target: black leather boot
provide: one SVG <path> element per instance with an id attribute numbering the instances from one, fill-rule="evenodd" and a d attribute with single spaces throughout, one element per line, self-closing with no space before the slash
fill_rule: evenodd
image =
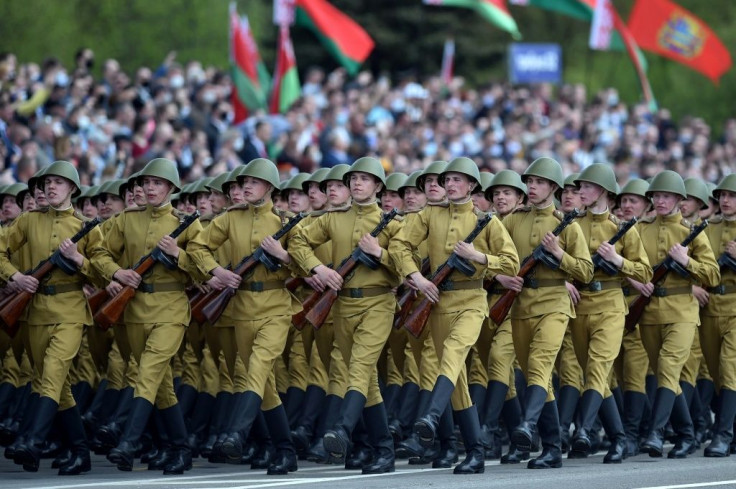
<path id="1" fill-rule="evenodd" d="M 306 452 L 309 448 L 316 423 L 320 414 L 324 408 L 324 402 L 326 395 L 325 391 L 320 387 L 316 385 L 308 385 L 303 403 L 301 416 L 298 425 L 292 432 L 292 438 L 297 451 L 301 454 Z"/>
<path id="2" fill-rule="evenodd" d="M 509 439 L 509 451 L 501 457 L 500 464 L 517 464 L 524 460 L 528 460 L 531 452 L 519 450 L 514 443 L 510 440 L 513 429 L 521 423 L 521 405 L 517 396 L 504 402 L 502 411 L 502 415 Z"/>
<path id="3" fill-rule="evenodd" d="M 324 447 L 323 438 L 328 427 L 333 427 L 339 415 L 342 398 L 336 395 L 332 394 L 326 397 L 325 402 L 325 408 L 320 415 L 316 424 L 312 442 L 306 456 L 307 460 L 319 463 L 330 463 L 330 456 Z M 344 464 L 344 460 L 340 460 L 336 463 Z"/>
<path id="4" fill-rule="evenodd" d="M 15 449 L 14 458 L 15 463 L 23 466 L 24 471 L 38 472 L 41 456 L 41 444 L 46 438 L 51 429 L 55 417 L 58 409 L 58 403 L 49 397 L 41 396 L 37 400 L 34 416 L 24 442 Z"/>
<path id="5" fill-rule="evenodd" d="M 113 448 L 118 446 L 120 442 L 120 437 L 132 407 L 134 390 L 132 387 L 126 387 L 119 393 L 119 403 L 111 417 L 107 423 L 99 427 L 95 433 L 95 439 L 99 441 L 104 451 L 108 451 Z"/>
<path id="6" fill-rule="evenodd" d="M 93 395 L 93 391 L 92 387 L 89 383 L 85 381 L 80 381 L 75 386 L 76 388 L 73 394 L 76 403 L 82 411 L 86 410 L 92 401 Z"/>
<path id="7" fill-rule="evenodd" d="M 184 419 L 188 419 L 189 416 L 195 405 L 198 394 L 197 388 L 183 382 L 176 393 L 178 401 L 179 408 Z"/>
<path id="8" fill-rule="evenodd" d="M 283 403 L 286 411 L 289 422 L 289 426 L 295 429 L 299 422 L 300 415 L 304 406 L 303 402 L 305 398 L 306 392 L 300 388 L 291 386 L 287 390 L 286 395 Z"/>
<path id="9" fill-rule="evenodd" d="M 485 409 L 481 430 L 482 434 L 481 438 L 484 444 L 485 458 L 489 460 L 499 459 L 501 456 L 502 447 L 497 438 L 496 432 L 499 426 L 499 421 L 504 405 L 509 386 L 501 382 L 495 381 L 489 381 L 486 391 L 486 396 L 484 401 Z"/>
<path id="10" fill-rule="evenodd" d="M 511 440 L 517 448 L 523 451 L 531 451 L 535 431 L 537 427 L 537 422 L 545 405 L 547 394 L 546 388 L 536 385 L 531 385 L 526 388 L 524 400 L 524 411 L 521 423 L 513 429 L 511 436 Z"/>
<path id="11" fill-rule="evenodd" d="M 16 431 L 17 435 L 11 439 L 5 437 L 7 433 L 3 436 L 4 442 L 8 442 L 4 454 L 5 458 L 12 460 L 14 459 L 15 450 L 20 446 L 24 444 L 32 425 L 32 422 L 35 418 L 35 414 L 40 396 L 36 393 L 31 393 L 28 395 L 27 408 L 27 412 L 21 419 Z"/>
<path id="12" fill-rule="evenodd" d="M 275 450 L 274 454 L 267 469 L 267 475 L 285 475 L 298 469 L 296 453 L 289 428 L 288 419 L 285 408 L 282 404 L 273 409 L 262 412 L 271 437 Z"/>
<path id="13" fill-rule="evenodd" d="M 661 457 L 663 452 L 664 436 L 664 429 L 672 411 L 675 398 L 675 394 L 671 389 L 663 388 L 657 388 L 654 403 L 650 420 L 650 431 L 645 442 L 642 445 L 642 450 L 646 450 L 650 457 Z"/>
<path id="14" fill-rule="evenodd" d="M 203 442 L 213 411 L 216 401 L 215 397 L 205 392 L 199 392 L 190 420 L 188 443 L 192 452 L 192 457 L 195 458 L 199 456 L 201 446 Z"/>
<path id="15" fill-rule="evenodd" d="M 529 460 L 527 468 L 532 469 L 537 469 L 560 468 L 562 465 L 562 459 L 559 417 L 556 400 L 545 403 L 539 418 L 538 428 L 542 445 L 542 452 L 540 456 L 534 459 Z"/>
<path id="16" fill-rule="evenodd" d="M 255 419 L 259 414 L 262 401 L 261 397 L 253 391 L 246 391 L 234 399 L 232 415 L 227 431 L 229 433 L 222 443 L 222 451 L 228 459 L 239 462 L 242 458 L 243 446 L 245 440 L 243 434 L 248 434 Z"/>
<path id="17" fill-rule="evenodd" d="M 132 402 L 130 411 L 121 440 L 118 446 L 110 450 L 107 456 L 108 460 L 116 465 L 119 471 L 131 471 L 133 466 L 134 458 L 138 442 L 148 423 L 148 419 L 153 409 L 153 405 L 147 400 L 141 397 L 135 397 Z"/>
<path id="18" fill-rule="evenodd" d="M 164 465 L 163 470 L 164 475 L 180 475 L 192 468 L 192 459 L 191 450 L 188 443 L 188 436 L 182 412 L 178 403 L 161 411 L 161 415 L 171 446 L 171 455 Z M 182 388 L 187 385 L 183 383 Z"/>
<path id="19" fill-rule="evenodd" d="M 487 393 L 487 386 L 480 384 L 469 384 L 468 389 L 472 404 L 475 405 L 478 412 L 481 424 L 482 426 L 485 422 L 486 407 Z"/>
<path id="20" fill-rule="evenodd" d="M 736 391 L 721 388 L 719 396 L 720 405 L 716 422 L 714 435 L 710 443 L 704 450 L 704 456 L 709 457 L 726 457 L 730 455 L 730 451 L 729 446 L 733 439 L 733 432 L 734 418 L 736 415 Z"/>
<path id="21" fill-rule="evenodd" d="M 626 457 L 626 438 L 623 426 L 614 396 L 610 396 L 604 399 L 599 410 L 599 415 L 607 436 L 612 443 L 603 459 L 603 463 L 608 464 L 617 464 L 622 462 Z"/>
<path id="22" fill-rule="evenodd" d="M 419 458 L 423 456 L 425 450 L 419 441 L 419 438 L 417 434 L 412 432 L 402 441 L 396 445 L 395 455 L 397 459 L 415 458 Z M 431 397 L 431 391 L 424 390 L 420 390 L 417 397 L 417 401 L 416 412 L 420 414 L 424 413 Z"/>
<path id="23" fill-rule="evenodd" d="M 686 399 L 684 395 L 677 395 L 673 404 L 670 420 L 677 437 L 674 447 L 668 454 L 668 458 L 686 458 L 689 454 L 694 453 L 696 446 L 693 423 L 690 414 Z"/>
<path id="24" fill-rule="evenodd" d="M 221 449 L 222 443 L 227 435 L 228 422 L 230 417 L 231 405 L 233 401 L 233 393 L 222 391 L 215 396 L 215 403 L 208 431 L 208 437 L 202 449 L 202 456 L 207 458 L 210 463 L 226 463 L 227 459 Z"/>
<path id="25" fill-rule="evenodd" d="M 12 400 L 16 392 L 16 387 L 12 384 L 8 382 L 3 382 L 0 386 L 0 419 L 5 419 L 8 415 L 12 404 Z"/>
<path id="26" fill-rule="evenodd" d="M 557 398 L 558 408 L 560 415 L 562 454 L 568 451 L 570 443 L 570 429 L 580 397 L 580 391 L 573 386 L 566 385 L 560 388 Z"/>
<path id="27" fill-rule="evenodd" d="M 350 438 L 353 430 L 361 417 L 366 400 L 365 396 L 359 392 L 354 390 L 349 390 L 346 394 L 341 404 L 339 417 L 335 423 L 333 429 L 328 429 L 325 434 L 323 442 L 325 448 L 332 457 L 345 459 L 350 448 Z"/>
<path id="28" fill-rule="evenodd" d="M 431 461 L 432 463 L 432 468 L 449 468 L 459 460 L 454 425 L 453 411 L 449 403 L 440 419 L 438 430 L 439 446 L 436 454 Z"/>
<path id="29" fill-rule="evenodd" d="M 382 390 L 381 394 L 388 414 L 390 419 L 395 418 L 398 414 L 399 399 L 405 397 L 402 393 L 404 386 L 397 384 L 389 384 Z"/>
<path id="30" fill-rule="evenodd" d="M 70 458 L 60 464 L 59 467 L 58 475 L 78 475 L 91 471 L 90 453 L 85 431 L 78 408 L 75 405 L 73 408 L 58 412 L 60 424 L 65 433 L 70 451 Z"/>
<path id="31" fill-rule="evenodd" d="M 416 419 L 420 414 L 417 409 L 420 407 L 420 392 L 429 392 L 427 391 L 420 391 L 419 386 L 413 383 L 407 382 L 402 387 L 401 394 L 403 395 L 397 400 L 398 408 L 398 414 L 394 424 L 389 426 L 395 441 L 397 443 L 404 439 L 411 433 L 413 424 Z M 429 397 L 426 398 L 428 403 Z"/>
<path id="32" fill-rule="evenodd" d="M 591 448 L 593 445 L 593 434 L 594 426 L 599 409 L 603 400 L 601 394 L 591 388 L 583 392 L 579 405 L 581 424 L 573 438 L 568 458 L 583 458 L 588 456 L 591 452 Z"/>
<path id="33" fill-rule="evenodd" d="M 463 462 L 454 467 L 453 474 L 477 474 L 484 473 L 485 466 L 484 461 L 484 449 L 480 439 L 480 425 L 477 411 L 475 406 L 471 406 L 470 408 L 459 411 L 455 411 L 455 415 L 458 422 L 465 447 L 466 457 Z"/>
<path id="34" fill-rule="evenodd" d="M 624 411 L 623 424 L 626 437 L 626 452 L 628 456 L 635 456 L 639 454 L 639 432 L 643 414 L 647 400 L 646 394 L 633 391 L 624 391 Z"/>
<path id="35" fill-rule="evenodd" d="M 393 438 L 389 430 L 385 404 L 381 403 L 364 409 L 363 413 L 369 440 L 372 450 L 372 462 L 362 467 L 362 474 L 374 474 L 394 472 L 395 468 L 395 460 Z"/>
<path id="36" fill-rule="evenodd" d="M 454 387 L 453 382 L 445 376 L 439 375 L 435 384 L 427 407 L 422 415 L 414 424 L 413 431 L 419 436 L 419 440 L 424 448 L 429 448 L 433 446 L 437 433 L 437 429 L 440 417 L 449 403 Z"/>

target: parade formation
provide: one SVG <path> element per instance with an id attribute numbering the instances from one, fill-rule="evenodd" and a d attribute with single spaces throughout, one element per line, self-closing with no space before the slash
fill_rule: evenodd
<path id="1" fill-rule="evenodd" d="M 183 186 L 175 162 L 157 157 L 131 176 L 92 187 L 82 186 L 75 166 L 59 160 L 38 171 L 27 183 L 1 187 L 4 220 L 0 233 L 0 278 L 5 283 L 0 300 L 0 438 L 5 458 L 33 473 L 48 462 L 63 476 L 94 471 L 90 452 L 105 456 L 123 472 L 141 465 L 168 475 L 183 474 L 197 458 L 201 463 L 246 465 L 274 476 L 297 471 L 301 460 L 338 465 L 367 474 L 394 472 L 396 459 L 466 474 L 484 473 L 486 459 L 538 469 L 562 468 L 566 460 L 604 452 L 603 464 L 619 464 L 641 452 L 653 457 L 726 457 L 736 452 L 733 436 L 736 400 L 736 175 L 727 175 L 716 186 L 667 170 L 620 186 L 609 163 L 594 163 L 569 176 L 552 157 L 538 157 L 520 174 L 510 169 L 488 174 L 467 156 L 436 162 L 408 175 L 387 172 L 379 159 L 368 156 L 280 181 L 278 167 L 265 157 Z"/>

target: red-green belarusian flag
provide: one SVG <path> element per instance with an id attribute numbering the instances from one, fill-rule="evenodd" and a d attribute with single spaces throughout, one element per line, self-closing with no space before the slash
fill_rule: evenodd
<path id="1" fill-rule="evenodd" d="M 508 32 L 516 39 L 521 37 L 518 27 L 515 21 L 508 10 L 506 4 L 506 0 L 422 0 L 427 5 L 468 8 L 473 9 L 487 20 L 499 28 Z"/>
<path id="2" fill-rule="evenodd" d="M 231 99 L 234 109 L 234 123 L 239 123 L 246 119 L 251 112 L 267 108 L 267 92 L 270 85 L 270 77 L 260 56 L 246 16 L 239 17 L 234 3 L 230 3 L 230 68 L 233 87 L 231 94 Z"/>
<path id="3" fill-rule="evenodd" d="M 299 80 L 293 46 L 290 38 L 288 25 L 282 25 L 280 28 L 276 67 L 274 73 L 270 105 L 270 112 L 274 114 L 286 112 L 289 108 L 300 96 L 301 88 Z"/>
<path id="4" fill-rule="evenodd" d="M 333 57 L 352 75 L 356 74 L 373 49 L 374 42 L 367 32 L 358 24 L 325 0 L 296 0 L 296 10 L 295 14 L 296 24 L 308 28 L 313 31 Z"/>

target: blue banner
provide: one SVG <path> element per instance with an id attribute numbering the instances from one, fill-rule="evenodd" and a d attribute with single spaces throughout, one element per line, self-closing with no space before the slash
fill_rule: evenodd
<path id="1" fill-rule="evenodd" d="M 553 44 L 511 43 L 509 47 L 509 78 L 512 83 L 541 83 L 545 82 L 560 83 L 562 78 L 562 54 L 560 45 Z"/>

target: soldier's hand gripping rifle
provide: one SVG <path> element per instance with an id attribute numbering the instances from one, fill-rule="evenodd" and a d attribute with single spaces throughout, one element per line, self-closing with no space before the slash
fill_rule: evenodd
<path id="1" fill-rule="evenodd" d="M 475 273 L 475 269 L 470 262 L 453 252 L 449 257 L 432 275 L 429 279 L 436 287 L 441 288 L 442 285 L 455 270 L 460 272 L 467 276 L 471 276 Z M 405 322 L 404 327 L 416 338 L 420 337 L 429 317 L 433 303 L 425 296 L 413 310 Z M 462 241 L 466 243 L 472 243 L 480 233 L 488 224 L 492 219 L 492 214 L 489 213 L 478 219 L 474 228 L 471 233 Z"/>
<path id="2" fill-rule="evenodd" d="M 736 272 L 736 260 L 728 252 L 724 251 L 718 258 L 717 262 L 721 270 L 730 270 Z"/>
<path id="3" fill-rule="evenodd" d="M 23 290 L 21 290 L 3 300 L 2 306 L 0 309 L 0 327 L 4 330 L 12 337 L 17 333 L 18 327 L 18 319 L 25 309 L 33 296 L 33 294 Z M 42 261 L 33 269 L 25 273 L 33 277 L 40 282 L 57 267 L 69 275 L 73 275 L 78 272 L 78 267 L 68 259 L 62 255 L 59 249 L 56 249 L 50 257 Z M 87 221 L 77 233 L 71 237 L 71 241 L 76 244 L 102 221 L 98 217 L 93 220 Z"/>
<path id="4" fill-rule="evenodd" d="M 398 304 L 400 311 L 394 315 L 393 329 L 399 329 L 405 323 L 410 313 L 413 308 L 417 298 L 416 292 L 409 287 L 402 285 L 400 287 L 397 295 L 399 295 Z M 424 276 L 428 275 L 430 271 L 429 258 L 423 259 L 420 273 Z"/>
<path id="5" fill-rule="evenodd" d="M 559 261 L 540 244 L 533 251 L 530 255 L 525 258 L 522 263 L 517 277 L 524 278 L 534 270 L 538 263 L 542 263 L 554 270 L 560 267 Z M 498 325 L 502 324 L 509 312 L 519 292 L 512 290 L 508 290 L 501 296 L 495 304 L 491 307 L 490 314 L 491 319 Z M 551 233 L 558 237 L 566 227 L 570 225 L 579 214 L 578 209 L 574 209 L 566 214 L 563 219 L 559 224 Z"/>
<path id="6" fill-rule="evenodd" d="M 338 296 L 338 291 L 328 288 L 323 292 L 314 291 L 303 303 L 303 309 L 313 300 L 314 304 L 307 312 L 305 318 L 315 329 L 319 329 L 326 319 L 332 307 Z M 349 256 L 342 261 L 336 270 L 343 279 L 351 273 L 360 264 L 367 266 L 371 269 L 375 270 L 379 268 L 380 264 L 379 260 L 361 250 L 358 245 Z M 383 215 L 378 225 L 370 233 L 375 239 L 381 232 L 393 219 L 398 214 L 398 210 L 396 208 Z"/>
<path id="7" fill-rule="evenodd" d="M 604 259 L 597 251 L 592 255 L 592 260 L 594 267 L 594 272 L 600 269 L 610 276 L 614 276 L 618 274 L 619 270 L 615 265 Z M 638 220 L 635 216 L 629 221 L 625 222 L 619 229 L 615 235 L 610 239 L 608 241 L 609 244 L 614 245 L 635 225 Z M 586 286 L 578 281 L 574 281 L 576 286 Z"/>
<path id="8" fill-rule="evenodd" d="M 120 319 L 126 306 L 136 294 L 136 289 L 130 286 L 126 285 L 115 295 L 102 305 L 94 316 L 94 321 L 104 330 L 106 330 Z M 141 276 L 154 266 L 157 262 L 160 263 L 168 269 L 173 270 L 177 270 L 177 264 L 175 259 L 156 246 L 151 252 L 140 258 L 138 262 L 131 269 Z M 196 210 L 194 213 L 185 217 L 179 225 L 169 236 L 175 239 L 193 223 L 200 216 Z M 104 288 L 99 294 L 103 291 L 107 293 Z"/>
<path id="9" fill-rule="evenodd" d="M 664 280 L 671 270 L 684 278 L 689 278 L 690 274 L 684 267 L 668 255 L 663 261 L 654 267 L 651 283 L 656 284 Z M 633 331 L 638 323 L 646 307 L 651 301 L 651 296 L 647 297 L 643 295 L 639 295 L 629 306 L 629 311 L 625 320 L 625 327 L 627 331 Z M 693 228 L 688 236 L 682 241 L 681 246 L 686 247 L 708 226 L 708 220 L 703 220 L 701 224 Z"/>
<path id="10" fill-rule="evenodd" d="M 193 317 L 200 323 L 208 322 L 213 325 L 222 314 L 230 300 L 235 294 L 237 289 L 230 287 L 226 287 L 221 290 L 214 290 L 207 294 L 196 306 L 192 311 Z M 244 277 L 251 273 L 257 265 L 262 264 L 270 271 L 274 272 L 281 268 L 281 262 L 259 246 L 252 254 L 245 257 L 233 268 L 232 272 Z M 272 236 L 274 240 L 279 240 L 294 228 L 300 221 L 306 217 L 307 213 L 299 213 L 290 218 L 288 222 Z"/>

